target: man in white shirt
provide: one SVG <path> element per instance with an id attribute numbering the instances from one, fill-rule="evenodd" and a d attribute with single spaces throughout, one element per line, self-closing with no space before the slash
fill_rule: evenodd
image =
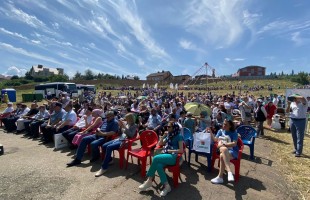
<path id="1" fill-rule="evenodd" d="M 0 114 L 2 115 L 3 114 L 10 113 L 14 111 L 13 104 L 12 102 L 8 102 L 7 105 L 6 109 Z"/>
<path id="2" fill-rule="evenodd" d="M 290 128 L 293 140 L 294 146 L 294 151 L 295 157 L 300 157 L 302 153 L 303 147 L 303 142 L 305 131 L 306 125 L 307 113 L 308 103 L 305 97 L 298 95 L 293 95 L 288 98 L 290 100 L 290 98 L 294 101 L 288 101 L 288 105 L 286 111 L 287 113 L 290 112 Z"/>

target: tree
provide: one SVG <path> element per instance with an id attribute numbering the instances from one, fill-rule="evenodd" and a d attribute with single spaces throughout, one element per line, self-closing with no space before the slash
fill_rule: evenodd
<path id="1" fill-rule="evenodd" d="M 31 76 L 30 71 L 27 71 L 25 74 L 25 79 L 29 80 L 33 80 L 33 76 Z"/>
<path id="2" fill-rule="evenodd" d="M 49 81 L 52 82 L 67 82 L 69 79 L 68 75 L 64 74 L 66 75 L 54 75 L 49 77 Z"/>
<path id="3" fill-rule="evenodd" d="M 82 75 L 78 70 L 73 77 L 73 80 L 79 80 L 83 79 L 83 76 Z"/>
<path id="4" fill-rule="evenodd" d="M 132 77 L 135 79 L 133 80 L 139 80 L 141 79 L 137 76 Z"/>
<path id="5" fill-rule="evenodd" d="M 85 80 L 90 80 L 94 79 L 94 73 L 89 69 L 88 68 L 85 72 L 85 76 L 84 74 Z"/>
<path id="6" fill-rule="evenodd" d="M 13 76 L 12 76 L 10 80 L 15 80 L 20 78 L 16 75 L 15 75 Z"/>
<path id="7" fill-rule="evenodd" d="M 298 75 L 291 78 L 291 81 L 294 82 L 298 83 L 302 85 L 306 85 L 310 83 L 309 79 L 308 78 L 308 74 L 304 72 L 300 72 L 299 74 L 298 72 Z"/>

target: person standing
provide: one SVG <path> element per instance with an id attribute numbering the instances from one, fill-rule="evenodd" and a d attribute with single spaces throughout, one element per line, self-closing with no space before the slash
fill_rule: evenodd
<path id="1" fill-rule="evenodd" d="M 275 114 L 277 109 L 275 105 L 274 105 L 272 101 L 269 101 L 268 104 L 265 105 L 265 109 L 267 113 L 267 124 L 269 128 L 271 128 L 272 120 L 273 115 Z"/>
<path id="2" fill-rule="evenodd" d="M 267 117 L 267 113 L 264 106 L 263 105 L 263 100 L 261 99 L 257 99 L 257 107 L 254 112 L 255 119 L 257 123 L 257 134 L 258 138 L 260 136 L 264 136 L 264 128 L 263 124 Z"/>
<path id="3" fill-rule="evenodd" d="M 293 153 L 295 154 L 295 157 L 300 157 L 302 153 L 303 147 L 303 141 L 305 132 L 307 113 L 308 103 L 304 96 L 297 95 L 296 95 L 291 96 L 291 97 L 293 101 L 288 101 L 288 105 L 286 111 L 286 112 L 290 112 L 290 128 L 294 145 L 294 149 Z"/>

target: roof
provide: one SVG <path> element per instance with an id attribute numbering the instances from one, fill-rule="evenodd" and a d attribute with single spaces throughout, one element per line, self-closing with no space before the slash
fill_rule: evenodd
<path id="1" fill-rule="evenodd" d="M 167 74 L 171 74 L 170 71 L 164 71 L 160 72 L 154 73 L 148 75 L 147 77 L 160 76 Z"/>
<path id="2" fill-rule="evenodd" d="M 190 77 L 190 75 L 178 75 L 173 77 L 182 77 L 187 76 L 185 77 Z"/>
<path id="3" fill-rule="evenodd" d="M 239 69 L 239 70 L 249 68 L 255 67 L 256 68 L 262 68 L 266 69 L 266 67 L 259 66 L 251 65 L 252 66 L 247 66 Z"/>

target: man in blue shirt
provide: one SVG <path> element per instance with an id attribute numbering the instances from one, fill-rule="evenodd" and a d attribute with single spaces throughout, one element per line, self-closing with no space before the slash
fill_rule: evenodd
<path id="1" fill-rule="evenodd" d="M 66 114 L 66 111 L 62 108 L 62 104 L 58 102 L 55 103 L 54 111 L 51 115 L 50 118 L 47 123 L 45 123 L 40 126 L 41 128 L 43 143 L 44 144 L 46 144 L 52 141 L 53 139 L 53 129 L 55 129 L 57 124 L 59 123 Z"/>
<path id="2" fill-rule="evenodd" d="M 89 136 L 84 137 L 81 142 L 77 150 L 76 157 L 74 160 L 67 164 L 68 167 L 74 166 L 80 164 L 86 148 L 89 143 L 91 147 L 92 158 L 89 162 L 95 162 L 100 157 L 99 146 L 103 145 L 106 142 L 112 139 L 114 137 L 112 136 L 117 136 L 119 128 L 118 122 L 115 118 L 114 112 L 107 112 L 106 115 L 106 119 L 101 127 L 96 130 L 96 133 Z"/>

